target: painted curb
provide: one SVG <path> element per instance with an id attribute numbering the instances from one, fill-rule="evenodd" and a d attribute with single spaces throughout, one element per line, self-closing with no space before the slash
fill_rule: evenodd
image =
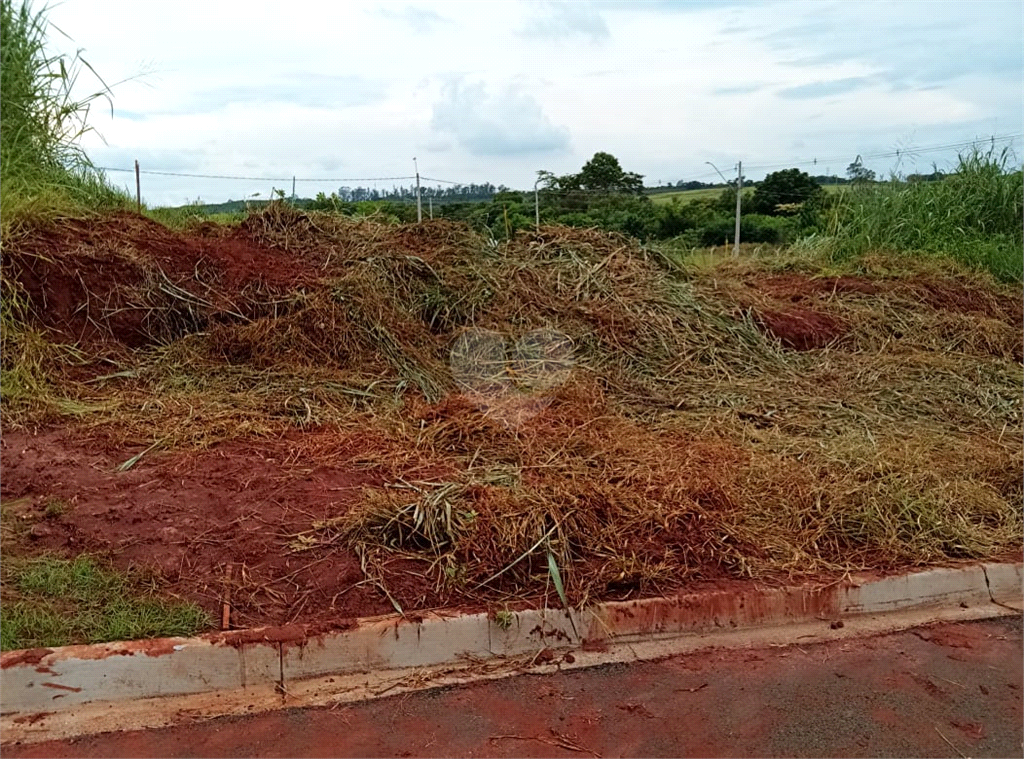
<path id="1" fill-rule="evenodd" d="M 820 623 L 926 609 L 989 607 L 989 616 L 1023 605 L 1024 565 L 989 563 L 957 568 L 940 568 L 879 578 L 858 575 L 843 583 L 707 591 L 639 601 L 605 603 L 580 611 L 533 610 L 514 613 L 502 626 L 485 614 L 392 616 L 355 620 L 350 628 L 305 638 L 300 628 L 267 628 L 202 636 L 6 652 L 0 656 L 0 715 L 16 722 L 100 702 L 111 705 L 147 699 L 228 692 L 289 693 L 316 678 L 348 676 L 451 665 L 505 661 L 519 656 L 540 665 L 568 651 L 599 652 L 618 647 L 706 635 L 710 632 Z"/>

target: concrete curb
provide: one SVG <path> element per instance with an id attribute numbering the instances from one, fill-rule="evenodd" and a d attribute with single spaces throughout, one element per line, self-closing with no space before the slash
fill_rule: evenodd
<path id="1" fill-rule="evenodd" d="M 958 568 L 939 568 L 881 578 L 860 576 L 824 587 L 812 585 L 701 592 L 639 601 L 603 603 L 579 612 L 536 610 L 514 613 L 500 624 L 486 614 L 393 616 L 356 620 L 349 629 L 307 637 L 301 627 L 267 628 L 203 636 L 7 652 L 0 656 L 0 723 L 8 740 L 40 721 L 97 707 L 117 712 L 135 703 L 171 704 L 179 698 L 199 697 L 249 700 L 248 709 L 261 709 L 284 705 L 292 694 L 311 689 L 313 683 L 379 678 L 429 669 L 447 672 L 475 667 L 523 671 L 556 661 L 584 665 L 637 658 L 635 648 L 646 646 L 672 653 L 663 642 L 681 641 L 685 650 L 718 645 L 716 637 L 747 630 L 813 625 L 827 631 L 841 622 L 911 613 L 917 624 L 945 617 L 936 610 L 954 610 L 963 618 L 994 616 L 1022 606 L 1024 565 L 988 563 Z M 607 653 L 629 649 L 629 657 Z M 96 732 L 82 725 L 78 732 Z"/>

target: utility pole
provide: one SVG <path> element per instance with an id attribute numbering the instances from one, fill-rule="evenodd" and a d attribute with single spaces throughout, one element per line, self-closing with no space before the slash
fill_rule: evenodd
<path id="1" fill-rule="evenodd" d="M 422 223 L 422 209 L 420 187 L 420 176 L 418 170 L 418 166 L 416 158 L 414 156 L 414 164 L 416 179 L 416 188 L 417 210 L 417 217 L 418 223 Z"/>
<path id="2" fill-rule="evenodd" d="M 141 216 L 141 197 L 140 174 L 140 169 L 138 160 L 136 158 L 135 163 L 135 172 L 137 196 L 137 211 Z"/>
<path id="3" fill-rule="evenodd" d="M 294 175 L 293 176 L 292 201 L 293 200 L 294 201 L 296 197 L 296 179 Z"/>
<path id="4" fill-rule="evenodd" d="M 742 176 L 742 161 L 738 161 L 738 166 L 736 206 L 734 245 L 733 255 L 738 257 L 740 250 L 740 234 L 741 212 Z"/>
<path id="5" fill-rule="evenodd" d="M 433 218 L 432 211 L 432 196 L 428 196 L 428 205 L 429 217 L 432 221 Z"/>
<path id="6" fill-rule="evenodd" d="M 741 204 L 742 184 L 742 162 L 739 161 L 737 167 L 738 173 L 736 183 L 736 208 L 735 227 L 733 256 L 739 256 L 740 234 Z M 711 161 L 705 161 L 707 165 L 712 166 L 722 179 L 724 183 L 728 186 L 729 182 L 718 168 Z"/>

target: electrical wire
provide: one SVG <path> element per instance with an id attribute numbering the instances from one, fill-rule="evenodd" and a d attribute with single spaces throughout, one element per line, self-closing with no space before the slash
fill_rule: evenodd
<path id="1" fill-rule="evenodd" d="M 321 183 L 407 181 L 415 180 L 417 176 L 356 177 L 264 177 L 234 175 L 207 174 L 140 169 L 139 174 L 199 179 L 265 182 L 288 182 Z M 994 145 L 1009 142 L 1021 137 L 1024 133 L 1017 132 L 988 138 L 935 145 L 902 148 L 891 151 L 857 155 L 861 161 L 888 158 L 914 157 L 921 154 L 963 149 L 987 143 Z M 841 157 L 819 158 L 768 164 L 749 164 L 743 169 L 755 171 L 837 163 L 847 160 L 849 155 Z M 577 193 L 601 193 L 605 191 L 588 189 L 558 190 L 549 188 L 540 190 L 547 194 L 567 195 Z M 444 179 L 422 176 L 420 180 L 458 186 L 469 186 L 473 184 Z M 101 171 L 133 173 L 135 168 L 105 167 L 95 167 Z M 716 176 L 719 172 L 709 172 L 692 176 L 686 181 L 694 181 Z M 729 185 L 713 185 L 705 189 L 713 189 Z"/>

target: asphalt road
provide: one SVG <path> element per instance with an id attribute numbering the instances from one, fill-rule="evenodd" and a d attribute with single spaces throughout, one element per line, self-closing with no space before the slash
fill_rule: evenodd
<path id="1" fill-rule="evenodd" d="M 427 691 L 332 709 L 292 709 L 241 718 L 224 718 L 172 728 L 113 734 L 24 746 L 4 745 L 3 754 L 10 757 L 387 756 L 613 757 L 762 756 L 1020 757 L 1024 752 L 1022 689 L 1024 678 L 1020 616 L 982 622 L 938 625 L 889 635 L 813 645 L 685 655 L 658 662 L 612 666 L 547 675 L 530 675 L 442 690 Z"/>

